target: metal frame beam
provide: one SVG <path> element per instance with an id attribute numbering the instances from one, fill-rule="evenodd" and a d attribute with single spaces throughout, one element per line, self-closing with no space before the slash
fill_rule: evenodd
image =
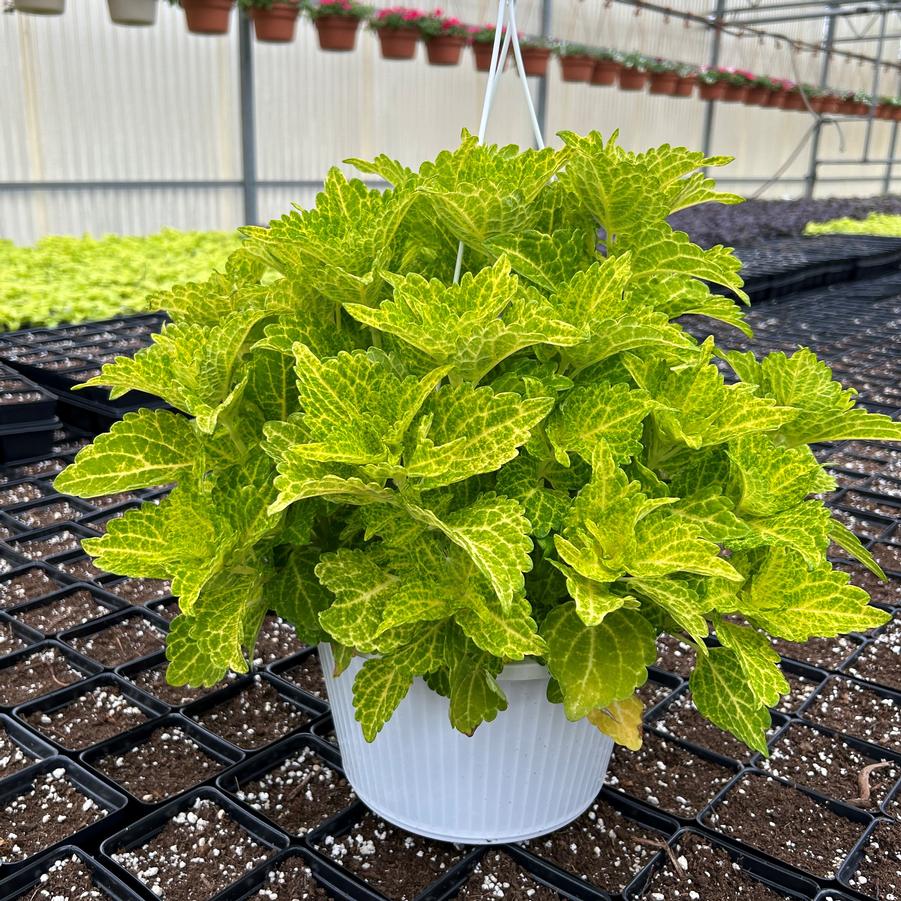
<path id="1" fill-rule="evenodd" d="M 547 136 L 548 130 L 547 124 L 548 112 L 549 82 L 549 76 L 547 73 L 539 79 L 536 103 L 536 115 L 542 134 Z M 552 36 L 552 21 L 553 15 L 552 0 L 541 0 L 541 36 L 549 40 Z"/>
<path id="2" fill-rule="evenodd" d="M 777 11 L 815 7 L 826 8 L 830 5 L 827 0 L 798 0 L 798 2 L 765 3 L 734 7 L 727 11 L 727 15 Z M 859 6 L 863 0 L 837 0 L 836 5 L 841 7 L 850 6 Z M 715 15 L 712 11 L 709 15 Z"/>
<path id="3" fill-rule="evenodd" d="M 711 154 L 712 139 L 716 106 L 715 101 L 707 100 L 704 115 L 702 142 L 702 149 L 705 157 Z M 709 65 L 712 69 L 718 65 L 722 39 L 722 33 L 720 28 L 714 28 L 709 57 Z M 726 10 L 727 4 L 726 0 L 717 0 L 714 16 L 717 22 L 721 19 Z"/>
<path id="4" fill-rule="evenodd" d="M 255 91 L 254 84 L 253 43 L 250 18 L 239 9 L 238 20 L 240 121 L 241 131 L 243 216 L 245 224 L 258 225 L 258 212 L 256 166 Z"/>
<path id="5" fill-rule="evenodd" d="M 817 117 L 812 135 L 807 175 L 805 181 L 805 197 L 809 199 L 813 197 L 816 185 L 820 143 L 823 125 L 824 123 L 822 117 Z M 837 23 L 836 17 L 831 16 L 824 19 L 824 35 L 822 43 L 823 56 L 820 68 L 819 86 L 821 89 L 827 87 L 831 56 L 831 51 L 834 40 Z"/>

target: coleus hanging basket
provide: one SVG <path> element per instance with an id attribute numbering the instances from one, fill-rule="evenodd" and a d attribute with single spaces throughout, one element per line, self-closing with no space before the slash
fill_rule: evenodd
<path id="1" fill-rule="evenodd" d="M 871 555 L 818 498 L 836 486 L 808 445 L 847 439 L 901 441 L 901 422 L 863 410 L 808 349 L 756 357 L 688 334 L 680 317 L 709 317 L 748 335 L 739 262 L 728 247 L 703 249 L 666 223 L 672 212 L 707 202 L 738 203 L 742 198 L 717 192 L 704 170 L 729 161 L 667 145 L 645 153 L 627 152 L 612 138 L 563 132 L 560 150 L 481 146 L 473 135 L 414 171 L 385 156 L 352 164 L 392 186 L 381 192 L 332 169 L 314 207 L 244 231 L 246 240 L 219 274 L 153 297 L 172 317 L 150 347 L 108 364 L 85 385 L 150 392 L 174 407 L 128 413 L 55 480 L 58 491 L 85 497 L 176 484 L 164 500 L 130 509 L 84 546 L 107 572 L 169 580 L 181 606 L 167 639 L 168 681 L 204 686 L 249 668 L 257 635 L 268 609 L 290 621 L 302 642 L 319 645 L 348 779 L 374 811 L 416 831 L 462 841 L 508 841 L 552 830 L 588 807 L 603 779 L 612 740 L 636 748 L 642 736 L 642 687 L 663 632 L 692 643 L 697 655 L 689 686 L 698 712 L 765 755 L 771 709 L 789 689 L 769 637 L 796 642 L 877 628 L 890 617 L 827 561 L 831 541 L 883 578 Z"/>

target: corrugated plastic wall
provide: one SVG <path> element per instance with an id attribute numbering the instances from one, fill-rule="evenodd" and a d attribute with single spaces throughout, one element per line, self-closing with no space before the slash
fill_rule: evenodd
<path id="1" fill-rule="evenodd" d="M 187 34 L 181 10 L 162 3 L 155 28 L 121 28 L 109 22 L 105 0 L 70 0 L 62 18 L 0 15 L 0 183 L 158 181 L 225 182 L 216 186 L 122 188 L 113 184 L 92 188 L 0 190 L 0 235 L 25 244 L 47 233 L 149 232 L 166 225 L 182 228 L 230 228 L 242 222 L 237 33 L 212 39 Z M 463 126 L 477 127 L 485 76 L 475 72 L 469 55 L 458 69 L 429 68 L 420 49 L 417 63 L 384 62 L 371 35 L 362 32 L 355 54 L 330 54 L 319 51 L 311 24 L 303 20 L 295 44 L 280 46 L 254 44 L 260 217 L 276 216 L 294 202 L 308 205 L 329 166 L 347 157 L 388 153 L 414 164 L 455 143 Z M 555 65 L 550 79 L 548 131 L 621 128 L 623 144 L 636 149 L 665 141 L 700 148 L 705 104 L 696 99 L 678 100 L 563 83 Z M 702 64 L 707 61 L 711 31 L 603 0 L 554 0 L 554 36 Z M 718 104 L 712 150 L 738 157 L 723 177 L 771 177 L 811 125 L 807 115 Z M 816 81 L 821 59 L 792 51 L 789 44 L 723 37 L 721 63 L 787 78 Z M 488 138 L 527 144 L 530 136 L 516 76 L 510 73 L 502 86 Z M 823 182 L 819 194 L 877 193 L 881 167 L 843 166 L 823 169 L 821 174 L 872 178 L 845 185 Z M 835 59 L 829 83 L 837 87 L 870 90 L 872 69 Z M 491 22 L 496 7 L 492 0 L 448 0 L 448 11 L 469 22 Z M 822 33 L 821 20 L 778 27 L 790 37 L 816 42 Z M 844 125 L 845 155 L 861 155 L 865 125 Z M 539 0 L 520 0 L 522 29 L 539 31 Z M 878 158 L 887 154 L 890 125 L 875 123 L 870 154 Z M 706 12 L 713 0 L 673 0 L 675 10 Z M 828 127 L 821 142 L 824 156 L 839 155 L 837 131 Z M 802 191 L 799 182 L 784 182 L 768 190 L 767 196 L 792 196 Z M 808 153 L 804 149 L 785 174 L 799 179 L 807 172 Z M 309 187 L 264 184 L 285 181 L 312 183 Z M 844 47 L 872 53 L 872 42 Z"/>

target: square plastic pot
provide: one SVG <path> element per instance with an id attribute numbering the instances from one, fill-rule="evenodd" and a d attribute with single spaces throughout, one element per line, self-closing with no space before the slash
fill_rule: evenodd
<path id="1" fill-rule="evenodd" d="M 60 692 L 70 688 L 74 685 L 81 685 L 88 678 L 101 672 L 102 668 L 95 662 L 77 653 L 66 645 L 56 641 L 49 640 L 28 647 L 0 659 L 0 670 L 15 666 L 30 655 L 42 652 L 52 648 L 56 651 L 60 658 L 64 658 L 68 666 L 81 675 L 80 679 L 41 695 L 40 699 L 49 699 L 56 696 Z M 11 713 L 24 702 L 18 701 L 12 704 L 0 703 L 0 711 Z M 29 700 L 39 700 L 35 698 Z"/>
<path id="2" fill-rule="evenodd" d="M 95 623 L 110 613 L 116 612 L 130 607 L 126 602 L 87 583 L 76 583 L 44 596 L 7 609 L 7 615 L 24 627 L 43 637 L 56 637 L 62 630 L 54 630 L 42 633 L 35 627 L 29 627 L 20 621 L 19 616 L 44 607 L 52 606 L 56 602 L 80 592 L 87 592 L 98 605 L 106 609 L 106 613 L 98 615 L 95 619 L 89 620 L 89 623 Z"/>

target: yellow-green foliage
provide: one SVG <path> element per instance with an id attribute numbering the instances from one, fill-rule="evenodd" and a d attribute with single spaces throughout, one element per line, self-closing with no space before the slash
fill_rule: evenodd
<path id="1" fill-rule="evenodd" d="M 812 235 L 840 233 L 841 234 L 858 234 L 897 237 L 901 237 L 901 215 L 893 215 L 873 212 L 862 220 L 845 217 L 823 222 L 809 222 L 805 228 L 805 234 Z"/>
<path id="2" fill-rule="evenodd" d="M 53 236 L 42 239 L 33 247 L 19 247 L 8 241 L 0 241 L 0 329 L 10 330 L 28 326 L 47 325 L 107 318 L 125 312 L 143 311 L 157 306 L 149 296 L 179 283 L 206 280 L 214 268 L 221 267 L 241 240 L 236 234 L 223 232 L 183 232 L 172 229 L 165 229 L 157 234 L 145 237 L 108 235 L 102 238 Z"/>

